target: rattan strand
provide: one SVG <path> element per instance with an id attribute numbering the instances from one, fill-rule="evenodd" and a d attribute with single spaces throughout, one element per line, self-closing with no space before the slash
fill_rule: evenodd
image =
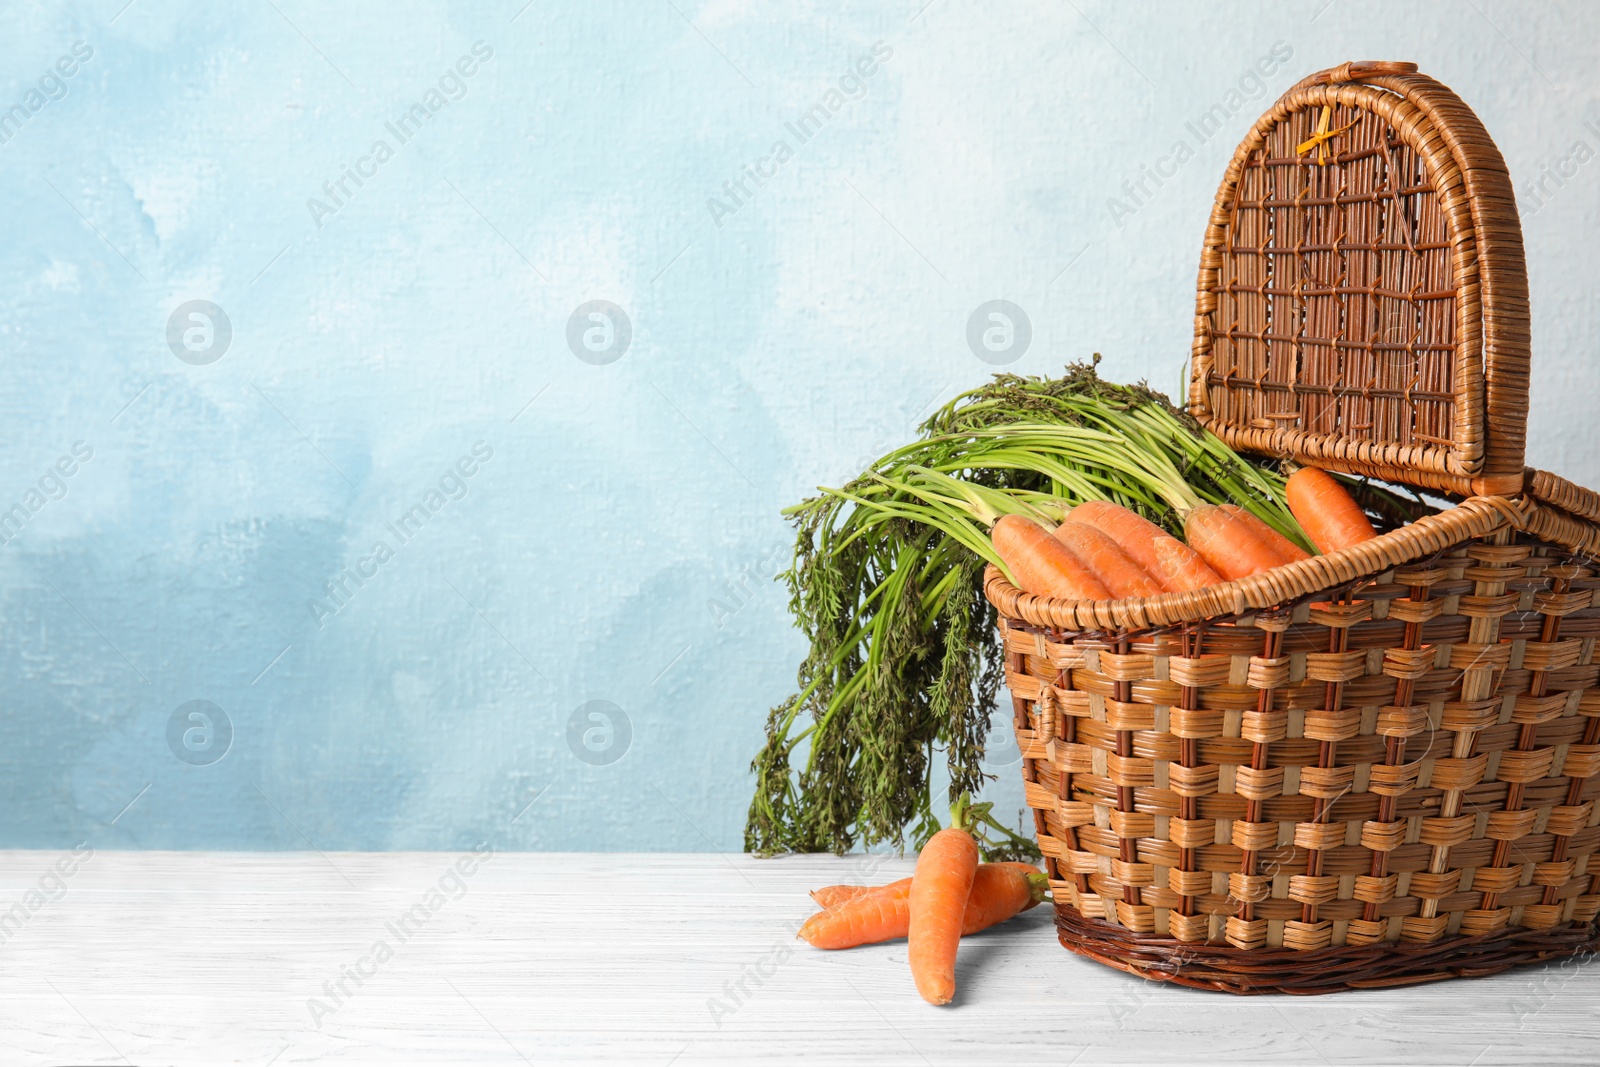
<path id="1" fill-rule="evenodd" d="M 1579 517 L 1600 522 L 1600 495 L 1548 472 L 1530 469 L 1527 478 L 1528 491 L 1536 498 Z"/>
<path id="2" fill-rule="evenodd" d="M 1161 938 L 1131 936 L 1127 928 L 1061 911 L 1057 913 L 1058 932 L 1063 944 L 1076 952 L 1147 979 L 1208 990 L 1247 995 L 1279 993 L 1298 995 L 1319 994 L 1344 990 L 1393 988 L 1450 978 L 1486 977 L 1517 967 L 1600 950 L 1600 940 L 1590 924 L 1570 924 L 1547 930 L 1509 929 L 1485 935 L 1447 938 L 1433 943 L 1388 943 L 1300 952 L 1290 950 L 1246 951 L 1210 944 L 1198 945 Z"/>

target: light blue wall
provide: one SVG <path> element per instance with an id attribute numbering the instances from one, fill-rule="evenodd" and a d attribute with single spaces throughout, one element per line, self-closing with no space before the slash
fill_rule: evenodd
<path id="1" fill-rule="evenodd" d="M 0 252 L 0 509 L 22 504 L 28 520 L 0 552 L 0 846 L 441 849 L 484 838 L 527 849 L 736 849 L 765 709 L 788 693 L 801 649 L 770 576 L 788 539 L 779 508 L 905 438 L 924 411 L 990 372 L 966 347 L 966 319 L 983 300 L 1008 298 L 1030 315 L 1033 345 L 1011 369 L 1042 374 L 1099 349 L 1112 376 L 1175 385 L 1188 347 L 1197 241 L 1221 169 L 1253 117 L 1301 74 L 1351 58 L 1412 58 L 1463 93 L 1498 138 L 1525 194 L 1546 165 L 1570 172 L 1526 222 L 1536 313 L 1532 461 L 1600 486 L 1594 403 L 1599 162 L 1564 162 L 1578 142 L 1600 150 L 1600 8 L 1528 9 L 1508 1 L 1406 6 L 1341 0 L 1204 6 L 898 0 L 852 5 L 706 0 L 433 4 L 99 2 L 8 5 L 0 24 L 0 108 L 18 101 L 28 117 L 0 150 L 6 224 Z M 626 309 L 632 343 L 609 365 L 580 361 L 566 343 L 573 309 L 600 298 Z M 166 340 L 169 316 L 191 299 L 222 307 L 233 339 L 214 363 L 180 361 Z M 616 704 L 632 730 L 620 760 L 585 763 L 569 743 L 569 719 L 589 700 Z M 231 751 L 207 765 L 167 726 L 188 701 L 211 701 L 232 723 Z M 386 128 L 476 47 L 482 59 L 406 143 Z M 787 129 L 877 48 L 875 62 L 805 143 Z M 782 142 L 794 153 L 740 205 L 722 190 Z M 80 40 L 93 53 L 47 95 L 26 95 Z M 374 574 L 339 607 L 323 585 L 347 566 Z M 997 798 L 1012 811 L 1021 803 L 1015 768 L 1002 753 Z M 429 519 L 406 543 L 386 526 L 421 501 Z M 1186 126 L 1215 103 L 1232 115 L 1203 142 Z M 334 200 L 322 186 L 358 164 L 371 176 Z M 1276 47 L 1291 57 L 1258 83 L 1247 72 Z M 1148 166 L 1171 175 L 1130 193 Z M 362 162 L 381 139 L 393 158 Z"/>

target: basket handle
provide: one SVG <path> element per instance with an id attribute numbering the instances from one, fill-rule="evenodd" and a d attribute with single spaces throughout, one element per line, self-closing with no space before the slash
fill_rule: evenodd
<path id="1" fill-rule="evenodd" d="M 1349 61 L 1339 66 L 1317 72 L 1303 79 L 1292 88 L 1297 89 L 1311 86 L 1353 82 L 1382 76 L 1415 74 L 1419 70 L 1416 63 L 1401 61 L 1370 61 Z"/>

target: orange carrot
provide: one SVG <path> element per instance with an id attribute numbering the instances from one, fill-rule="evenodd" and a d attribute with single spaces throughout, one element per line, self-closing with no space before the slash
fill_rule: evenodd
<path id="1" fill-rule="evenodd" d="M 1221 506 L 1255 531 L 1279 556 L 1284 564 L 1311 558 L 1309 554 L 1259 518 L 1238 505 L 1228 504 Z"/>
<path id="2" fill-rule="evenodd" d="M 1365 514 L 1344 486 L 1325 471 L 1310 467 L 1302 467 L 1289 477 L 1286 484 L 1287 501 L 1292 512 L 1312 542 L 1324 553 L 1330 553 L 1359 544 L 1376 536 L 1376 532 Z"/>
<path id="3" fill-rule="evenodd" d="M 909 925 L 910 878 L 879 887 L 831 886 L 810 894 L 820 903 L 826 898 L 837 902 L 810 918 L 800 929 L 799 936 L 815 947 L 827 949 L 847 948 L 907 936 Z M 1048 885 L 1044 874 L 1028 864 L 1010 863 L 980 864 L 975 874 L 962 925 L 962 936 L 967 936 L 1004 921 L 1040 902 Z M 874 896 L 886 899 L 892 910 L 885 910 L 881 904 L 865 901 Z"/>
<path id="4" fill-rule="evenodd" d="M 1112 537 L 1120 547 L 1170 592 L 1185 592 L 1220 583 L 1223 579 L 1198 553 L 1154 523 L 1128 509 L 1107 501 L 1088 501 L 1072 509 L 1067 516 L 1068 520 L 1093 526 Z"/>
<path id="5" fill-rule="evenodd" d="M 800 928 L 798 936 L 818 949 L 842 949 L 899 938 L 907 935 L 911 878 L 865 892 L 812 915 Z"/>
<path id="6" fill-rule="evenodd" d="M 1072 550 L 1116 597 L 1140 597 L 1158 595 L 1165 591 L 1165 587 L 1109 535 L 1086 523 L 1067 521 L 1058 526 L 1054 533 L 1055 538 Z"/>
<path id="7" fill-rule="evenodd" d="M 1266 534 L 1284 542 L 1288 542 L 1258 519 L 1234 505 L 1202 505 L 1189 513 L 1185 520 L 1185 532 L 1189 545 L 1225 579 L 1234 580 L 1282 565 L 1291 561 Z M 1305 553 L 1295 548 L 1300 558 L 1305 558 Z"/>
<path id="8" fill-rule="evenodd" d="M 1039 903 L 1048 887 L 1047 875 L 1024 864 L 1000 863 L 980 865 L 975 875 L 973 887 L 963 916 L 962 935 L 967 936 L 1007 920 Z"/>
<path id="9" fill-rule="evenodd" d="M 1172 592 L 1187 592 L 1221 583 L 1224 579 L 1197 552 L 1176 538 L 1168 536 L 1154 544 L 1154 550 L 1160 562 L 1153 573 L 1165 582 Z"/>
<path id="10" fill-rule="evenodd" d="M 1084 561 L 1037 523 L 1020 515 L 1006 514 L 994 524 L 992 535 L 995 550 L 1005 562 L 1023 591 L 1037 595 L 1067 599 L 1109 599 L 1111 594 Z"/>
<path id="11" fill-rule="evenodd" d="M 1019 861 L 1001 861 L 999 865 L 1013 868 L 1026 875 L 1040 875 L 1044 873 L 1031 863 Z M 1037 899 L 1030 902 L 1024 910 L 1034 906 L 1041 901 Z M 1048 890 L 1048 881 L 1046 880 L 1044 889 Z"/>
<path id="12" fill-rule="evenodd" d="M 909 897 L 908 960 L 917 991 L 929 1004 L 948 1004 L 955 994 L 955 961 L 966 910 L 979 862 L 978 848 L 971 834 L 959 827 L 959 823 L 935 833 L 918 857 Z"/>
<path id="13" fill-rule="evenodd" d="M 808 894 L 821 908 L 827 909 L 869 893 L 882 892 L 909 886 L 910 882 L 908 878 L 880 886 L 849 884 L 832 885 L 813 890 Z M 1013 868 L 1025 875 L 1042 873 L 1032 864 L 1019 861 L 1001 861 L 997 864 L 981 864 L 980 870 L 992 866 L 1001 866 Z M 1023 910 L 1035 906 L 1040 900 L 1034 899 Z"/>
<path id="14" fill-rule="evenodd" d="M 822 909 L 829 909 L 869 893 L 882 892 L 893 890 L 909 890 L 910 879 L 906 878 L 883 886 L 876 887 L 844 884 L 824 887 L 810 892 L 810 896 Z"/>

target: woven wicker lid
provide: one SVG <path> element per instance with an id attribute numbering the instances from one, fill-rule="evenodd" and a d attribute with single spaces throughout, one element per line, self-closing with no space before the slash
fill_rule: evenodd
<path id="1" fill-rule="evenodd" d="M 1527 283 L 1519 220 L 1505 162 L 1474 113 L 1451 91 L 1405 62 L 1348 63 L 1310 76 L 1287 91 L 1256 123 L 1231 160 L 1214 203 L 1201 256 L 1189 404 L 1198 417 L 1235 447 L 1335 469 L 1468 494 L 1510 494 L 1522 489 L 1529 355 Z"/>

